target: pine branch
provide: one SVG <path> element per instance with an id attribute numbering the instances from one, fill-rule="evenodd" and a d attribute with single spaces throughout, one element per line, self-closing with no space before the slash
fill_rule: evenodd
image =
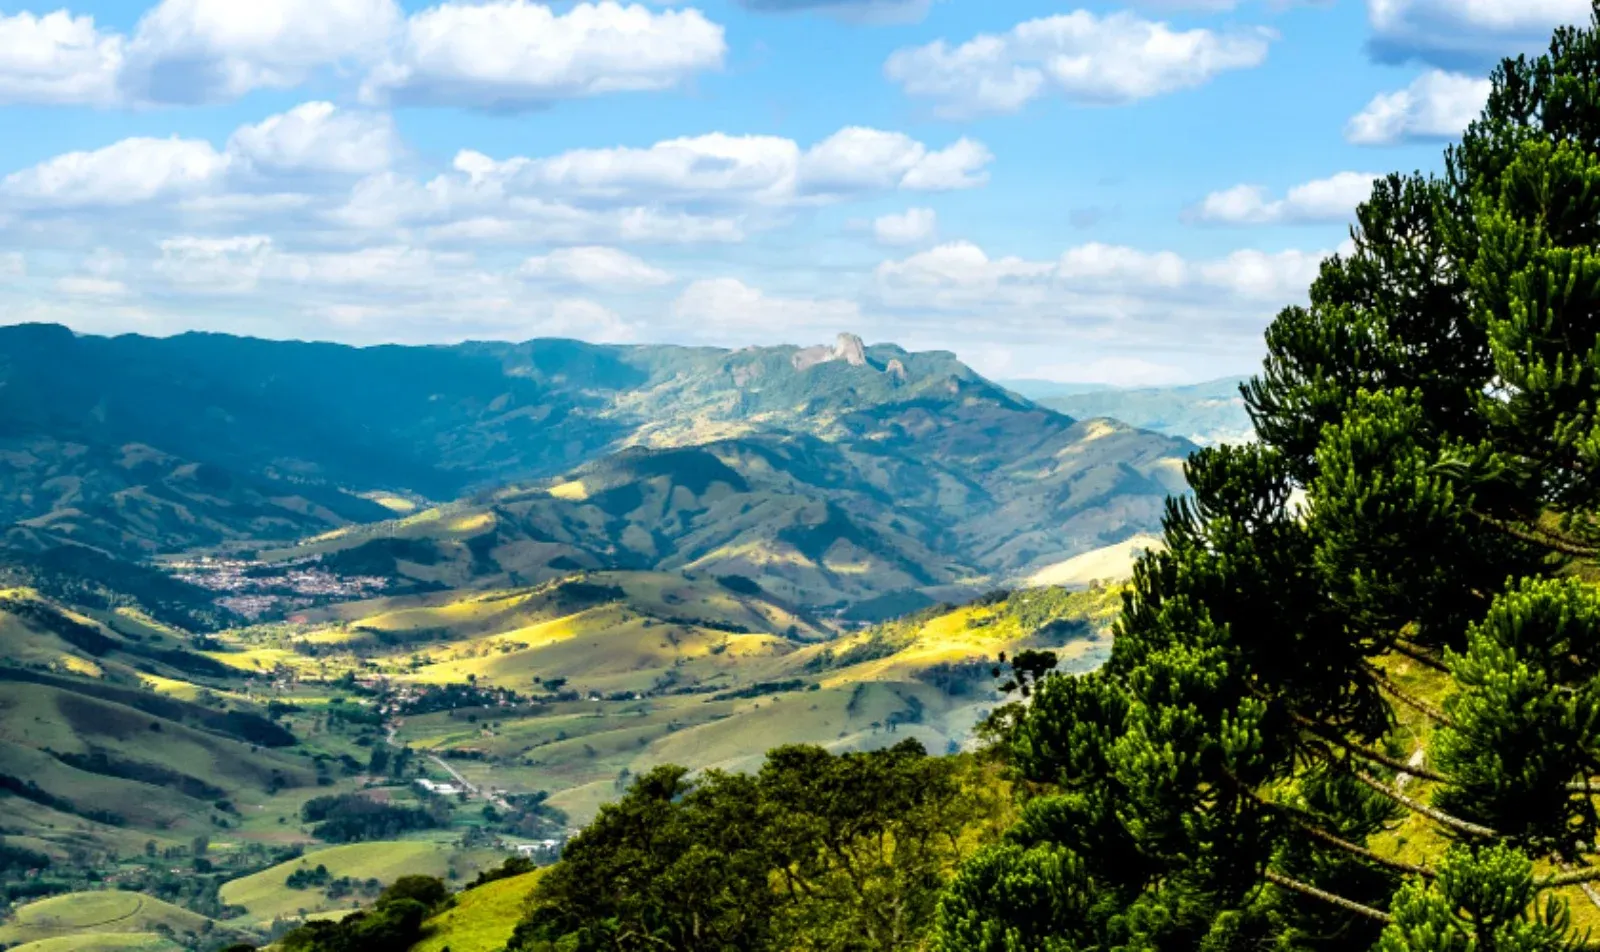
<path id="1" fill-rule="evenodd" d="M 1450 783 L 1449 779 L 1423 767 L 1411 765 L 1405 762 L 1378 752 L 1370 750 L 1338 737 L 1323 725 L 1294 711 L 1290 717 L 1322 741 L 1336 745 L 1347 752 L 1365 760 L 1385 766 L 1414 777 L 1438 783 Z"/>
<path id="2" fill-rule="evenodd" d="M 1369 673 L 1383 690 L 1397 700 L 1442 725 L 1451 727 L 1455 726 L 1453 720 L 1445 713 L 1427 702 L 1413 696 L 1397 685 L 1382 671 L 1370 663 L 1365 666 Z"/>
<path id="3" fill-rule="evenodd" d="M 1291 821 L 1300 829 L 1317 840 L 1372 862 L 1403 873 L 1429 878 L 1435 878 L 1437 874 L 1431 869 L 1380 855 L 1367 848 L 1346 840 L 1312 823 L 1288 808 L 1284 807 L 1285 811 L 1289 813 Z"/>
<path id="4" fill-rule="evenodd" d="M 1467 511 L 1483 522 L 1519 540 L 1542 546 L 1561 553 L 1578 558 L 1592 558 L 1600 554 L 1600 548 L 1583 545 L 1574 541 L 1551 535 L 1542 530 L 1527 528 L 1510 521 L 1502 520 L 1469 508 Z"/>
<path id="5" fill-rule="evenodd" d="M 1459 819 L 1404 795 L 1360 771 L 1352 771 L 1353 775 L 1361 782 L 1382 795 L 1415 812 L 1447 827 L 1469 835 L 1492 838 L 1500 835 L 1493 829 Z"/>
<path id="6" fill-rule="evenodd" d="M 1264 876 L 1268 881 L 1282 888 L 1321 900 L 1346 910 L 1379 922 L 1388 923 L 1392 921 L 1392 917 L 1387 913 L 1353 901 L 1282 875 L 1271 870 L 1266 870 Z"/>
<path id="7" fill-rule="evenodd" d="M 1449 668 L 1442 662 L 1428 655 L 1421 649 L 1407 641 L 1396 639 L 1391 645 L 1392 650 L 1404 656 L 1436 671 L 1443 673 L 1449 673 Z"/>
<path id="8" fill-rule="evenodd" d="M 1536 886 L 1541 889 L 1558 888 L 1566 886 L 1590 883 L 1600 881 L 1600 867 L 1584 867 L 1549 876 L 1536 881 Z"/>
<path id="9" fill-rule="evenodd" d="M 1245 784 L 1230 771 L 1224 771 L 1229 779 L 1244 796 L 1265 809 L 1284 815 L 1298 828 L 1319 841 L 1377 864 L 1409 874 L 1432 878 L 1437 875 L 1430 869 L 1383 856 L 1367 848 L 1347 840 L 1319 826 L 1306 811 L 1289 805 L 1268 800 Z"/>

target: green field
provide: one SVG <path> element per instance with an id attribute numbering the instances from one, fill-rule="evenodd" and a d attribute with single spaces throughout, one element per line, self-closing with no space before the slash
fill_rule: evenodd
<path id="1" fill-rule="evenodd" d="M 412 948 L 411 952 L 496 952 L 504 946 L 521 917 L 526 903 L 541 873 L 535 872 L 490 883 L 459 895 L 453 907 L 429 921 L 426 926 L 427 937 Z"/>
<path id="2" fill-rule="evenodd" d="M 404 875 L 424 875 L 448 878 L 453 870 L 459 878 L 469 879 L 482 868 L 503 861 L 503 855 L 483 851 L 463 852 L 446 843 L 416 840 L 363 843 L 330 847 L 226 884 L 220 894 L 226 904 L 241 906 L 247 910 L 243 923 L 262 926 L 277 918 L 304 918 L 309 915 L 352 909 L 360 904 L 353 899 L 331 900 L 319 889 L 294 890 L 285 884 L 289 875 L 297 870 L 325 866 L 334 878 L 345 877 L 360 881 L 374 878 L 385 885 Z"/>
<path id="3" fill-rule="evenodd" d="M 180 934 L 200 934 L 211 922 L 204 917 L 148 896 L 119 891 L 73 893 L 52 897 L 25 906 L 17 910 L 11 922 L 0 928 L 0 945 L 70 938 L 74 941 L 88 941 L 88 934 L 104 934 L 121 937 L 154 931 L 161 926 Z"/>
<path id="4" fill-rule="evenodd" d="M 183 947 L 169 939 L 158 935 L 138 933 L 120 934 L 84 934 L 30 942 L 13 948 L 10 952 L 182 952 Z"/>

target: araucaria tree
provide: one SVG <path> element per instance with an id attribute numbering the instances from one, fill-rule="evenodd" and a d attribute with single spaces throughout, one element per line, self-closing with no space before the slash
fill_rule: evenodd
<path id="1" fill-rule="evenodd" d="M 1285 310 L 1268 329 L 1265 369 L 1244 389 L 1259 441 L 1200 452 L 1189 463 L 1193 497 L 1169 506 L 1163 552 L 1142 559 L 1127 598 L 1111 663 L 1091 677 L 1047 677 L 1006 741 L 1017 774 L 1041 790 L 1003 841 L 968 861 L 940 905 L 934 946 L 947 952 L 1111 950 L 1378 949 L 1388 952 L 1559 950 L 1587 944 L 1586 922 L 1600 922 L 1600 710 L 1600 526 L 1600 2 L 1594 28 L 1557 31 L 1547 56 L 1504 62 L 1483 115 L 1448 152 L 1444 174 L 1381 179 L 1359 212 L 1352 253 L 1326 262 L 1305 307 Z"/>

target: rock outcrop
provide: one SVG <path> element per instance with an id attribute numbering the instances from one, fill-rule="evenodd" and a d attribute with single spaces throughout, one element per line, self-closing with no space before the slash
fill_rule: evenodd
<path id="1" fill-rule="evenodd" d="M 793 357 L 793 365 L 797 371 L 802 371 L 823 363 L 842 361 L 851 366 L 858 367 L 868 366 L 863 339 L 857 335 L 849 333 L 841 333 L 834 346 L 820 345 L 799 350 Z"/>

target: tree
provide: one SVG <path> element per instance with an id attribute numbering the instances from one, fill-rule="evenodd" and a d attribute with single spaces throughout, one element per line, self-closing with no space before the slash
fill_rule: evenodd
<path id="1" fill-rule="evenodd" d="M 1267 332 L 1264 370 L 1243 389 L 1259 441 L 1197 452 L 1186 468 L 1194 495 L 1168 504 L 1164 550 L 1141 559 L 1124 605 L 1110 662 L 1093 676 L 1043 678 L 1030 705 L 999 733 L 1012 769 L 1034 795 L 1002 842 L 969 861 L 941 902 L 934 945 L 941 950 L 1380 948 L 1386 952 L 1557 949 L 1574 943 L 1562 888 L 1600 878 L 1594 780 L 1600 773 L 1600 595 L 1585 579 L 1600 549 L 1600 3 L 1593 28 L 1558 30 L 1547 56 L 1502 63 L 1484 114 L 1449 152 L 1443 177 L 1388 176 L 1358 212 L 1353 253 L 1325 261 L 1306 307 L 1285 309 Z M 1445 856 L 1404 856 L 1394 848 L 1394 829 L 1458 843 Z"/>
<path id="2" fill-rule="evenodd" d="M 895 950 L 913 947 L 926 935 L 940 891 L 997 803 L 973 774 L 973 760 L 929 757 L 916 741 L 906 741 L 885 750 L 836 756 L 816 747 L 784 747 L 772 751 L 756 777 L 711 771 L 692 781 L 680 767 L 662 767 L 638 777 L 623 799 L 605 807 L 592 825 L 569 843 L 560 862 L 540 878 L 531 909 L 508 948 L 522 952 L 562 949 Z"/>

